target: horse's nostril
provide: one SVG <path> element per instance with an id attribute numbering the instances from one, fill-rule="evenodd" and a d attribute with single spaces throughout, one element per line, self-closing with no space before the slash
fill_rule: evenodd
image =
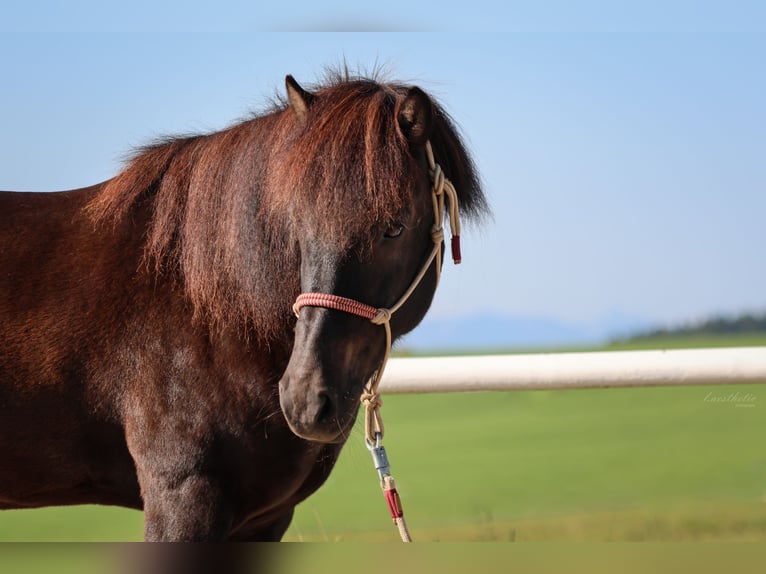
<path id="1" fill-rule="evenodd" d="M 318 406 L 317 411 L 317 417 L 316 419 L 318 423 L 325 423 L 335 417 L 335 408 L 333 402 L 328 393 L 324 392 L 320 392 L 317 397 Z"/>

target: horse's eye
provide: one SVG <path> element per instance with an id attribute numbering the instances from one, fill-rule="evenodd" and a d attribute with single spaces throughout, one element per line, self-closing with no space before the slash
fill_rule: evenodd
<path id="1" fill-rule="evenodd" d="M 387 228 L 384 234 L 385 238 L 397 238 L 403 233 L 404 227 L 402 224 L 397 222 L 398 223 L 394 223 Z"/>

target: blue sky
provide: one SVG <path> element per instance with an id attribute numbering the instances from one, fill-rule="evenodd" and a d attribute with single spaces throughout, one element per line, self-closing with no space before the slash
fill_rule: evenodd
<path id="1" fill-rule="evenodd" d="M 160 34 L 158 23 L 141 25 L 150 4 L 140 2 L 88 14 L 82 2 L 67 3 L 67 12 L 28 2 L 20 9 L 7 6 L 0 44 L 0 190 L 52 190 L 84 186 L 112 177 L 131 148 L 161 135 L 219 129 L 257 109 L 282 85 L 287 72 L 308 85 L 321 77 L 322 67 L 343 61 L 369 68 L 384 63 L 392 77 L 416 83 L 437 97 L 456 119 L 474 151 L 493 209 L 495 219 L 482 228 L 466 229 L 463 266 L 447 268 L 430 316 L 438 318 L 484 314 L 546 317 L 571 323 L 592 324 L 610 317 L 628 317 L 665 324 L 697 319 L 712 314 L 766 309 L 766 160 L 766 78 L 763 72 L 766 37 L 742 10 L 718 9 L 714 3 L 677 2 L 659 18 L 615 8 L 618 18 L 608 26 L 593 2 L 580 11 L 564 10 L 548 21 L 512 3 L 480 32 L 459 30 L 479 27 L 477 20 L 442 11 L 429 22 L 424 7 L 387 11 L 380 16 L 341 11 L 333 2 L 313 21 L 300 2 L 289 4 L 298 16 L 290 21 L 285 13 L 264 18 L 252 9 L 231 7 L 208 20 L 209 28 L 228 32 L 204 33 L 206 20 L 188 10 Z M 409 33 L 306 33 L 307 29 L 350 29 L 411 29 Z M 171 3 L 153 12 L 167 17 L 186 4 Z M 99 18 L 108 33 L 92 33 Z M 492 31 L 506 22 L 513 32 Z"/>

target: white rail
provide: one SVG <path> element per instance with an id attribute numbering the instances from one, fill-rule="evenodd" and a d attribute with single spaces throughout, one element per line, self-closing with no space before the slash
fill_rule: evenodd
<path id="1" fill-rule="evenodd" d="M 387 366 L 379 389 L 384 393 L 432 393 L 499 390 L 589 388 L 675 385 L 698 385 L 748 383 L 766 383 L 766 347 L 681 350 L 596 352 L 544 354 L 472 356 L 420 358 L 393 358 Z"/>

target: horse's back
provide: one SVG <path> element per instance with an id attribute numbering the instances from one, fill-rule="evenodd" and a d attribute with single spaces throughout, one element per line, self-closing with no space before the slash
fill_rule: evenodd
<path id="1" fill-rule="evenodd" d="M 2 240 L 3 254 L 16 243 L 20 246 L 23 239 L 33 239 L 41 233 L 49 235 L 59 231 L 59 222 L 72 224 L 78 213 L 84 214 L 83 209 L 87 203 L 100 189 L 100 185 L 75 190 L 54 192 L 30 192 L 0 191 L 0 236 Z M 7 244 L 6 236 L 19 235 L 18 241 Z"/>
<path id="2" fill-rule="evenodd" d="M 20 278 L 13 270 L 24 273 L 32 272 L 36 258 L 41 258 L 64 243 L 84 226 L 87 218 L 84 208 L 87 203 L 97 192 L 100 186 L 62 192 L 0 192 L 0 266 L 6 279 L 0 278 L 6 288 L 8 273 L 13 273 L 14 279 Z"/>
<path id="3" fill-rule="evenodd" d="M 82 269 L 82 258 L 93 246 L 92 224 L 89 224 L 84 208 L 88 201 L 97 191 L 98 187 L 71 191 L 50 193 L 18 192 L 0 192 L 0 343 L 0 375 L 3 367 L 2 359 L 11 341 L 31 335 L 30 329 L 36 324 L 46 324 L 45 319 L 59 314 L 58 321 L 66 310 L 65 296 L 72 298 L 74 285 L 82 280 L 76 276 Z"/>

